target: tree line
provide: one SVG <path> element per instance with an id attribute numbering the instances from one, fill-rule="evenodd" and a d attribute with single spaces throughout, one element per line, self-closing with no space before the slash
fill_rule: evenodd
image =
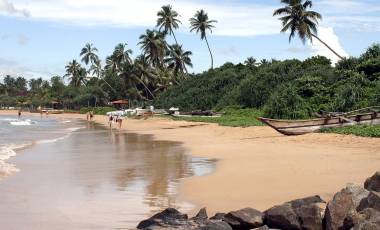
<path id="1" fill-rule="evenodd" d="M 120 99 L 150 103 L 156 101 L 170 89 L 174 89 L 198 79 L 198 75 L 190 74 L 188 69 L 193 66 L 191 58 L 192 52 L 184 49 L 178 40 L 175 33 L 182 23 L 179 17 L 179 13 L 173 9 L 171 5 L 165 5 L 157 12 L 157 23 L 155 29 L 147 29 L 145 33 L 140 36 L 138 45 L 142 53 L 133 58 L 133 53 L 126 43 L 117 44 L 112 52 L 105 60 L 101 60 L 98 55 L 98 50 L 92 43 L 87 43 L 80 52 L 81 61 L 73 59 L 65 67 L 66 73 L 62 76 L 54 76 L 48 81 L 40 78 L 28 80 L 22 77 L 5 76 L 3 81 L 0 85 L 0 104 L 8 105 L 22 104 L 45 105 L 52 101 L 58 101 L 67 108 L 75 108 L 83 106 L 91 106 L 104 105 L 113 100 Z M 321 42 L 339 57 L 341 62 L 348 61 L 337 53 L 317 36 L 317 26 L 322 17 L 320 13 L 310 10 L 313 1 L 305 0 L 281 0 L 284 6 L 274 11 L 273 16 L 278 16 L 283 26 L 281 32 L 289 32 L 289 43 L 297 34 L 303 43 L 314 38 Z M 208 75 L 214 72 L 214 59 L 208 38 L 208 33 L 211 33 L 217 21 L 210 19 L 206 11 L 202 9 L 195 13 L 193 17 L 189 19 L 191 32 L 197 33 L 205 42 L 210 55 L 211 67 L 204 75 Z M 257 66 L 256 59 L 251 57 L 246 60 L 246 66 Z M 260 64 L 265 67 L 273 62 L 263 59 Z M 175 44 L 169 44 L 167 36 L 172 36 Z M 238 81 L 244 76 L 236 76 L 236 79 L 228 79 L 233 82 Z"/>

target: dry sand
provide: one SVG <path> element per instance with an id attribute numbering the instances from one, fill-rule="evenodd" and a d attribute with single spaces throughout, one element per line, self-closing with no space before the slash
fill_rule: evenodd
<path id="1" fill-rule="evenodd" d="M 317 133 L 293 137 L 287 137 L 277 133 L 269 127 L 256 127 L 242 128 L 224 127 L 212 124 L 177 121 L 159 118 L 152 118 L 144 120 L 128 119 L 124 121 L 122 128 L 130 132 L 145 134 L 152 134 L 159 140 L 181 141 L 193 156 L 205 157 L 218 160 L 217 167 L 213 173 L 209 175 L 184 179 L 180 188 L 180 198 L 195 204 L 194 212 L 201 207 L 207 207 L 209 213 L 222 212 L 248 207 L 264 210 L 274 205 L 293 199 L 317 194 L 328 200 L 338 191 L 348 183 L 361 184 L 376 171 L 380 169 L 380 139 Z M 86 115 L 72 114 L 62 114 L 60 115 L 48 115 L 64 118 L 75 118 L 84 119 Z M 107 125 L 107 118 L 103 116 L 95 116 L 95 121 Z"/>

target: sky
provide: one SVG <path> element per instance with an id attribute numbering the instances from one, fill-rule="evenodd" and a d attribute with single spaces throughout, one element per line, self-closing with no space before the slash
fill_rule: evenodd
<path id="1" fill-rule="evenodd" d="M 215 67 L 228 62 L 238 63 L 253 55 L 257 60 L 274 58 L 279 60 L 296 58 L 301 60 L 316 55 L 322 55 L 331 59 L 333 63 L 337 61 L 336 56 L 316 40 L 303 45 L 297 37 L 289 43 L 288 34 L 280 33 L 281 23 L 278 18 L 272 16 L 275 9 L 283 6 L 279 0 L 0 0 L 0 79 L 7 74 L 29 78 L 40 77 L 47 79 L 55 75 L 63 75 L 65 64 L 74 59 L 80 60 L 79 54 L 82 47 L 87 43 L 92 43 L 98 48 L 100 58 L 104 60 L 113 50 L 117 43 L 127 43 L 129 48 L 133 50 L 133 56 L 137 56 L 140 52 L 138 37 L 148 29 L 152 29 L 156 26 L 157 13 L 163 5 L 171 4 L 180 15 L 181 25 L 176 34 L 179 43 L 183 44 L 183 49 L 193 51 L 192 59 L 194 67 L 191 71 L 197 73 L 207 70 L 210 66 L 210 59 L 207 47 L 197 34 L 189 32 L 189 20 L 199 8 L 207 11 L 211 19 L 217 20 L 216 27 L 208 38 L 214 55 Z M 380 42 L 380 0 L 314 0 L 312 9 L 322 14 L 323 18 L 319 25 L 318 36 L 343 56 L 358 56 L 371 44 Z M 168 43 L 174 43 L 173 39 L 168 36 Z"/>

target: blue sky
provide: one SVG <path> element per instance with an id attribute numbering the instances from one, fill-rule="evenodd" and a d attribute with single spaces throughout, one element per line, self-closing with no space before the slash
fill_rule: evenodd
<path id="1" fill-rule="evenodd" d="M 220 65 L 228 61 L 236 63 L 244 61 L 250 55 L 259 60 L 263 58 L 274 58 L 278 59 L 297 58 L 302 59 L 318 54 L 336 60 L 333 54 L 316 41 L 303 45 L 297 38 L 289 44 L 287 34 L 279 34 L 281 23 L 272 15 L 273 10 L 281 6 L 280 0 L 175 0 L 12 0 L 0 0 L 0 77 L 7 74 L 49 78 L 54 75 L 63 75 L 65 63 L 73 59 L 79 59 L 80 49 L 88 42 L 93 43 L 99 50 L 99 55 L 103 59 L 110 54 L 117 43 L 126 42 L 134 52 L 134 56 L 139 54 L 138 38 L 147 28 L 152 29 L 155 25 L 157 12 L 162 5 L 171 4 L 175 10 L 179 12 L 183 23 L 180 29 L 176 31 L 178 40 L 183 44 L 184 48 L 193 52 L 193 72 L 200 72 L 209 68 L 210 62 L 206 45 L 197 35 L 189 33 L 188 20 L 197 10 L 203 8 L 208 12 L 210 18 L 218 20 L 215 31 L 208 37 L 215 57 L 215 64 Z M 323 18 L 319 28 L 319 36 L 343 55 L 357 56 L 367 47 L 373 43 L 380 42 L 380 0 L 314 0 L 313 9 L 321 13 Z"/>

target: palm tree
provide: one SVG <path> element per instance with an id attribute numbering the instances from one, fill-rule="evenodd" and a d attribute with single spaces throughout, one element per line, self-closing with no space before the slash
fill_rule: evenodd
<path id="1" fill-rule="evenodd" d="M 208 15 L 203 9 L 201 10 L 196 12 L 196 13 L 193 18 L 190 19 L 191 28 L 190 32 L 194 31 L 194 30 L 201 35 L 201 40 L 205 39 L 208 49 L 210 53 L 211 61 L 211 69 L 213 69 L 213 56 L 207 39 L 206 30 L 209 30 L 212 34 L 212 28 L 216 27 L 215 26 L 211 24 L 218 22 L 215 20 L 209 20 Z"/>
<path id="2" fill-rule="evenodd" d="M 81 58 L 82 57 L 81 61 L 85 63 L 87 66 L 89 63 L 93 64 L 99 59 L 96 53 L 98 52 L 97 48 L 92 46 L 94 45 L 91 43 L 87 43 L 82 49 L 80 53 Z"/>
<path id="3" fill-rule="evenodd" d="M 148 29 L 144 35 L 141 35 L 139 39 L 141 40 L 138 44 L 140 45 L 144 55 L 145 55 L 148 61 L 155 67 L 159 67 L 163 66 L 164 62 L 164 57 L 166 53 L 167 49 L 167 45 L 165 39 L 165 35 L 162 33 L 154 30 L 150 30 Z"/>
<path id="4" fill-rule="evenodd" d="M 83 82 L 85 85 L 86 71 L 75 59 L 74 59 L 65 66 L 66 72 L 67 73 L 63 76 L 65 77 L 69 77 L 70 83 L 70 85 L 77 87 L 81 85 Z"/>
<path id="5" fill-rule="evenodd" d="M 317 36 L 317 30 L 318 20 L 322 20 L 322 16 L 318 12 L 312 11 L 308 11 L 307 9 L 312 7 L 312 1 L 308 0 L 281 0 L 282 3 L 286 4 L 286 6 L 282 8 L 275 10 L 273 16 L 279 15 L 283 16 L 278 19 L 282 21 L 282 28 L 281 32 L 285 32 L 290 30 L 289 41 L 295 36 L 296 32 L 304 44 L 308 38 L 312 43 L 312 38 L 315 38 L 323 44 L 336 55 L 341 59 L 344 58 L 341 56 L 330 47 Z"/>
<path id="6" fill-rule="evenodd" d="M 256 59 L 252 57 L 248 57 L 245 61 L 244 64 L 248 66 L 253 67 L 257 65 L 258 64 Z"/>
<path id="7" fill-rule="evenodd" d="M 157 27 L 159 27 L 159 31 L 166 35 L 169 34 L 169 35 L 173 35 L 174 41 L 175 39 L 176 44 L 178 44 L 176 37 L 173 30 L 178 28 L 181 21 L 176 18 L 180 15 L 174 10 L 173 10 L 171 5 L 164 5 L 166 6 L 162 6 L 161 10 L 157 13 L 158 18 L 157 21 Z"/>
<path id="8" fill-rule="evenodd" d="M 165 61 L 168 65 L 168 67 L 174 70 L 175 75 L 177 75 L 179 71 L 180 72 L 182 73 L 186 72 L 187 73 L 188 72 L 186 66 L 193 67 L 190 56 L 192 55 L 192 51 L 183 51 L 182 46 L 176 44 L 172 46 L 170 46 L 169 53 L 169 57 L 165 59 Z"/>
<path id="9" fill-rule="evenodd" d="M 116 71 L 124 64 L 132 64 L 132 59 L 131 61 L 130 55 L 133 53 L 131 49 L 127 49 L 127 43 L 119 43 L 115 48 L 111 56 L 107 57 L 106 61 L 106 65 L 105 68 L 107 69 L 111 69 L 112 71 Z"/>

